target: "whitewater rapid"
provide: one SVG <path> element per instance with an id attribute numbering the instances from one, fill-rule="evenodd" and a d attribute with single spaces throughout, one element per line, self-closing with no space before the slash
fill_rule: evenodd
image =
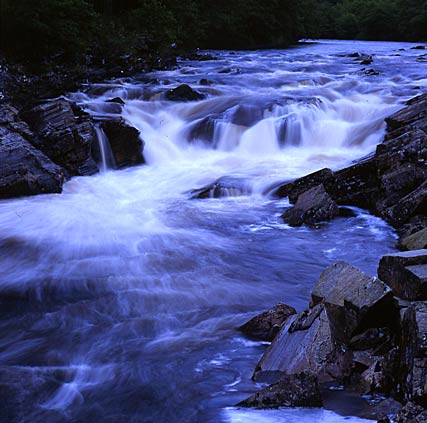
<path id="1" fill-rule="evenodd" d="M 424 70 L 410 44 L 324 41 L 285 50 L 242 52 L 210 52 L 217 59 L 205 62 L 181 61 L 180 68 L 86 86 L 68 96 L 96 118 L 121 117 L 142 132 L 146 165 L 115 171 L 103 132 L 97 129 L 104 157 L 99 175 L 73 178 L 64 185 L 64 193 L 0 201 L 0 294 L 8 299 L 0 325 L 0 368 L 13 372 L 28 385 L 23 401 L 29 409 L 25 422 L 192 422 L 362 422 L 355 417 L 350 420 L 326 410 L 243 411 L 232 407 L 259 388 L 249 378 L 266 345 L 245 340 L 236 328 L 258 312 L 283 301 L 301 310 L 306 306 L 310 290 L 323 268 L 341 258 L 373 275 L 381 255 L 394 250 L 395 234 L 384 222 L 359 209 L 351 218 L 339 218 L 317 230 L 288 227 L 279 216 L 288 203 L 265 195 L 270 186 L 327 166 L 336 169 L 373 152 L 385 133 L 384 118 L 402 107 L 403 102 L 427 88 Z M 242 196 L 191 201 L 189 192 L 223 177 L 239 178 L 248 188 Z M 195 102 L 169 102 L 164 93 L 185 82 L 206 97 Z M 49 380 L 52 370 L 64 375 L 55 387 L 40 388 L 27 383 L 24 374 L 36 372 Z M 368 69 L 347 55 L 356 51 L 373 55 L 377 76 L 364 73 Z M 106 102 L 116 96 L 124 100 L 125 106 Z"/>

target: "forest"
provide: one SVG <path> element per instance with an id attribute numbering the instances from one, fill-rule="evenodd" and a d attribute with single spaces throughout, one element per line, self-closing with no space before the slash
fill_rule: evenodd
<path id="1" fill-rule="evenodd" d="M 205 0 L 2 0 L 0 4 L 1 10 L 1 54 L 32 64 L 52 61 L 71 62 L 87 61 L 89 57 L 102 57 L 104 61 L 111 57 L 137 54 L 143 50 L 164 51 L 172 46 L 179 51 L 194 49 L 245 49 L 282 47 L 294 43 L 301 38 L 327 38 L 381 40 L 422 41 L 427 39 L 427 1 L 413 0 L 303 0 L 296 2 L 289 0 L 272 0 L 268 2 L 257 0 L 218 0 L 214 2 Z"/>

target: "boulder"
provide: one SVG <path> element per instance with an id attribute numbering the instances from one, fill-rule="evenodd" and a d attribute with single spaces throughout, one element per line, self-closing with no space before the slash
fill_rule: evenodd
<path id="1" fill-rule="evenodd" d="M 387 126 L 388 130 L 393 130 L 401 127 L 406 126 L 418 121 L 427 117 L 427 110 L 426 106 L 427 96 L 427 92 L 426 94 L 422 94 L 408 101 L 406 105 L 410 107 L 405 107 L 386 119 Z"/>
<path id="2" fill-rule="evenodd" d="M 325 190 L 323 184 L 310 189 L 299 196 L 297 201 L 294 207 L 284 212 L 282 216 L 287 223 L 292 226 L 300 226 L 304 223 L 310 225 L 314 225 L 320 222 L 330 220 L 336 217 L 339 213 L 337 204 L 335 202 L 328 194 Z"/>
<path id="3" fill-rule="evenodd" d="M 408 236 L 401 240 L 400 241 L 399 246 L 404 250 L 412 250 L 427 249 L 427 227 L 425 227 L 425 228 Z"/>
<path id="4" fill-rule="evenodd" d="M 54 163 L 40 151 L 33 147 L 23 136 L 32 137 L 33 135 L 25 123 L 19 120 L 17 111 L 13 107 L 5 105 L 1 108 L 0 115 L 0 198 L 8 198 L 29 195 L 33 195 L 45 193 L 60 193 L 65 179 L 65 173 L 63 169 Z"/>
<path id="5" fill-rule="evenodd" d="M 336 346 L 332 339 L 329 320 L 322 305 L 320 307 L 289 317 L 272 343 L 266 351 L 255 369 L 254 380 L 262 382 L 274 383 L 284 374 L 290 375 L 302 372 L 308 372 L 317 376 L 320 382 L 324 382 L 344 378 L 351 362 L 351 357 L 348 352 Z"/>
<path id="6" fill-rule="evenodd" d="M 272 308 L 256 316 L 246 323 L 238 328 L 240 331 L 250 338 L 265 341 L 272 341 L 279 331 L 283 324 L 289 316 L 296 314 L 296 310 L 288 305 L 280 303 Z"/>
<path id="7" fill-rule="evenodd" d="M 380 261 L 378 269 L 378 276 L 392 289 L 394 294 L 400 298 L 411 301 L 422 300 L 427 300 L 427 250 L 424 249 L 385 255 Z"/>
<path id="8" fill-rule="evenodd" d="M 335 176 L 331 169 L 325 168 L 320 170 L 298 179 L 294 181 L 283 184 L 277 188 L 275 190 L 272 194 L 276 196 L 281 198 L 288 197 L 291 204 L 295 204 L 299 196 L 310 189 L 323 184 L 326 188 L 333 182 Z"/>
<path id="9" fill-rule="evenodd" d="M 204 95 L 193 89 L 187 84 L 182 84 L 177 87 L 166 92 L 165 96 L 167 100 L 180 102 L 195 101 L 203 100 L 205 97 Z"/>
<path id="10" fill-rule="evenodd" d="M 127 122 L 122 118 L 110 120 L 102 122 L 101 126 L 109 141 L 109 142 L 116 166 L 119 168 L 141 164 L 145 162 L 143 155 L 144 144 L 141 140 L 139 131 L 135 128 L 127 124 Z"/>
<path id="11" fill-rule="evenodd" d="M 370 277 L 358 269 L 345 262 L 341 261 L 326 268 L 318 280 L 312 292 L 312 306 L 322 302 L 325 306 L 333 335 L 335 340 L 345 343 L 349 342 L 352 337 L 372 327 L 390 326 L 396 311 L 391 289 L 376 277 Z"/>
<path id="12" fill-rule="evenodd" d="M 239 403 L 237 406 L 244 407 L 251 407 L 261 409 L 284 407 L 322 407 L 322 400 L 318 381 L 315 375 L 305 372 L 292 375 L 284 375 L 274 384 L 259 391 L 249 398 Z"/>
<path id="13" fill-rule="evenodd" d="M 201 188 L 190 191 L 190 199 L 202 199 L 213 198 L 232 197 L 236 197 L 250 194 L 252 190 L 250 186 L 248 185 L 246 180 L 240 178 L 230 177 L 222 177 L 213 183 L 205 186 Z"/>
<path id="14" fill-rule="evenodd" d="M 361 351 L 373 349 L 377 350 L 382 347 L 386 344 L 390 342 L 391 338 L 390 328 L 368 328 L 366 331 L 351 338 L 349 344 L 353 351 Z"/>
<path id="15" fill-rule="evenodd" d="M 106 100 L 107 103 L 114 103 L 122 105 L 122 106 L 125 105 L 125 101 L 121 98 L 119 97 L 116 97 Z"/>
<path id="16" fill-rule="evenodd" d="M 91 175 L 99 171 L 91 155 L 92 147 L 93 143 L 97 141 L 94 126 L 86 116 L 75 116 L 71 105 L 67 100 L 59 99 L 39 105 L 24 113 L 24 117 L 38 136 L 32 140 L 33 145 L 44 153 L 54 162 L 60 165 L 68 171 L 70 175 Z"/>

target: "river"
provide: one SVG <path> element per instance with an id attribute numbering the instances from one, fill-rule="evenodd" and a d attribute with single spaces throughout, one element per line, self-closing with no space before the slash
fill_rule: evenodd
<path id="1" fill-rule="evenodd" d="M 268 196 L 270 186 L 324 167 L 338 169 L 374 151 L 385 131 L 384 118 L 402 107 L 404 101 L 426 90 L 427 81 L 420 51 L 411 49 L 414 44 L 325 40 L 284 50 L 210 52 L 217 60 L 180 62 L 179 68 L 86 86 L 69 96 L 98 118 L 120 114 L 142 132 L 146 165 L 114 171 L 105 163 L 103 172 L 91 177 L 75 177 L 65 184 L 63 193 L 0 201 L 0 294 L 3 299 L 0 326 L 0 371 L 18 387 L 17 403 L 25 417 L 18 420 L 13 409 L 0 416 L 0 422 L 77 422 L 81 423 L 200 422 L 224 423 L 253 422 L 363 422 L 361 418 L 341 416 L 332 411 L 311 409 L 264 411 L 241 410 L 233 406 L 261 387 L 251 381 L 252 373 L 267 344 L 245 339 L 236 328 L 257 313 L 283 301 L 301 311 L 306 307 L 313 284 L 326 266 L 342 259 L 374 275 L 380 256 L 395 250 L 396 235 L 386 223 L 359 209 L 353 217 L 339 218 L 316 229 L 288 227 L 279 216 L 289 202 Z M 236 178 L 245 186 L 244 195 L 191 201 L 189 192 L 222 177 Z M 206 96 L 205 100 L 185 103 L 164 101 L 163 92 L 185 82 Z M 347 55 L 357 52 L 373 55 L 373 63 L 365 67 Z M 114 97 L 122 97 L 126 106 L 104 102 Z M 374 68 L 378 75 L 364 73 Z"/>

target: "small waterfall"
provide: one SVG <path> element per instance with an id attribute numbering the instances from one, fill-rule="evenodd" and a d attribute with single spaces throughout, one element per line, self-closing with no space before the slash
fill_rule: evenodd
<path id="1" fill-rule="evenodd" d="M 98 142 L 98 151 L 94 152 L 101 172 L 105 172 L 106 170 L 111 169 L 116 167 L 114 156 L 107 136 L 102 128 L 98 124 L 95 129 Z"/>

